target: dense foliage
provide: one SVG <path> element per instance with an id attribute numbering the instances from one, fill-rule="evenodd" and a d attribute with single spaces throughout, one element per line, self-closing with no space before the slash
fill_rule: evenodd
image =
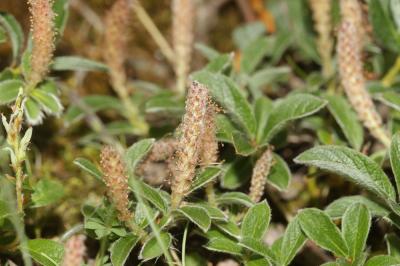
<path id="1" fill-rule="evenodd" d="M 270 0 L 266 1 L 192 0 L 161 1 L 170 8 L 171 38 L 164 38 L 170 32 L 158 29 L 155 16 L 146 9 L 155 7 L 136 0 L 112 0 L 100 17 L 93 8 L 97 1 L 70 0 L 28 0 L 25 15 L 30 17 L 29 33 L 9 10 L 0 11 L 0 45 L 6 52 L 1 54 L 0 99 L 2 118 L 0 139 L 0 265 L 114 265 L 176 265 L 189 266 L 212 265 L 338 265 L 371 266 L 400 265 L 400 132 L 400 91 L 400 0 Z M 90 33 L 100 40 L 94 49 L 101 56 L 85 57 L 56 49 L 74 38 L 68 30 L 74 24 L 69 19 L 71 10 L 80 13 L 83 25 L 94 29 Z M 157 71 L 168 73 L 161 78 L 143 80 L 139 70 L 146 62 L 136 63 L 132 48 L 144 39 L 151 43 L 152 53 L 146 71 L 157 77 Z M 224 9 L 245 20 L 234 24 L 231 41 L 211 37 L 213 28 L 222 28 L 225 33 L 233 27 Z M 212 47 L 211 43 L 231 50 L 223 53 Z M 77 46 L 84 50 L 89 44 L 81 43 Z M 146 32 L 135 36 L 139 28 Z"/>

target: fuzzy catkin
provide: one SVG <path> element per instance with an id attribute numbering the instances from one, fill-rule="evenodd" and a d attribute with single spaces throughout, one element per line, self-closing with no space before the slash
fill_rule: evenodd
<path id="1" fill-rule="evenodd" d="M 118 212 L 118 218 L 124 222 L 128 222 L 132 218 L 132 214 L 128 208 L 129 203 L 128 196 L 129 193 L 128 188 L 128 176 L 126 175 L 125 168 L 120 153 L 114 148 L 110 146 L 105 146 L 101 152 L 101 159 L 100 163 L 102 171 L 104 176 L 104 180 L 108 189 L 108 195 L 110 199 L 113 203 Z"/>
<path id="2" fill-rule="evenodd" d="M 186 110 L 181 127 L 181 134 L 178 147 L 176 154 L 176 164 L 172 172 L 174 173 L 174 177 L 171 189 L 172 189 L 172 206 L 177 207 L 179 206 L 185 194 L 189 191 L 192 180 L 195 174 L 195 169 L 199 162 L 199 154 L 202 144 L 202 139 L 206 126 L 206 121 L 205 121 L 209 97 L 207 88 L 203 85 L 196 82 L 193 82 L 188 92 L 186 103 Z"/>
<path id="3" fill-rule="evenodd" d="M 340 0 L 340 9 L 342 20 L 343 21 L 347 21 L 353 25 L 356 29 L 357 38 L 359 38 L 359 42 L 360 42 L 359 46 L 362 47 L 365 39 L 366 33 L 366 31 L 364 27 L 362 6 L 359 1 L 360 0 Z"/>
<path id="4" fill-rule="evenodd" d="M 68 239 L 64 246 L 65 252 L 63 260 L 62 266 L 80 266 L 84 264 L 84 259 L 86 255 L 86 247 L 84 241 L 85 243 L 86 237 L 83 235 L 75 235 Z"/>
<path id="5" fill-rule="evenodd" d="M 173 23 L 172 27 L 173 43 L 173 47 L 175 54 L 175 72 L 177 80 L 176 84 L 176 88 L 179 93 L 184 94 L 185 90 L 187 77 L 190 70 L 191 59 L 192 53 L 192 48 L 194 37 L 194 31 L 195 5 L 193 0 L 173 0 L 172 5 L 172 11 Z"/>
<path id="6" fill-rule="evenodd" d="M 323 72 L 323 76 L 327 77 L 331 76 L 333 72 L 332 61 L 333 40 L 331 35 L 332 29 L 331 15 L 332 1 L 330 0 L 309 0 L 310 5 L 314 22 L 314 27 L 318 34 L 317 45 L 318 50 L 322 60 Z"/>
<path id="7" fill-rule="evenodd" d="M 268 148 L 261 156 L 257 161 L 253 169 L 250 188 L 249 196 L 253 201 L 254 202 L 259 202 L 264 192 L 266 181 L 266 177 L 269 173 L 273 162 L 273 158 L 272 149 Z"/>
<path id="8" fill-rule="evenodd" d="M 166 139 L 162 139 L 155 142 L 145 161 L 153 161 L 151 162 L 157 161 L 161 161 L 168 160 L 173 155 L 176 150 L 179 141 L 173 138 L 164 138 Z"/>
<path id="9" fill-rule="evenodd" d="M 345 16 L 338 30 L 338 39 L 337 48 L 339 71 L 341 79 L 341 83 L 351 104 L 356 111 L 359 118 L 374 137 L 380 141 L 386 146 L 390 146 L 390 139 L 382 124 L 382 120 L 375 107 L 372 100 L 365 87 L 365 82 L 363 74 L 363 63 L 361 57 L 362 47 L 362 43 L 360 40 L 360 34 L 356 25 L 351 19 L 346 20 Z"/>
<path id="10" fill-rule="evenodd" d="M 34 87 L 43 80 L 47 73 L 52 59 L 55 47 L 54 42 L 55 35 L 54 26 L 54 21 L 55 15 L 52 9 L 52 0 L 29 0 L 31 19 L 31 28 L 33 44 L 31 58 L 30 57 L 31 70 L 28 76 L 27 80 L 30 87 Z"/>
<path id="11" fill-rule="evenodd" d="M 200 154 L 200 161 L 203 166 L 208 166 L 213 164 L 217 162 L 218 158 L 218 144 L 216 136 L 216 130 L 215 117 L 217 108 L 210 100 L 207 107 L 205 120 L 205 124 L 206 128 L 203 135 L 202 140 L 202 144 Z"/>
<path id="12" fill-rule="evenodd" d="M 124 64 L 128 47 L 128 43 L 131 36 L 129 26 L 131 22 L 132 13 L 129 0 L 117 0 L 107 14 L 105 20 L 105 37 L 104 41 L 105 46 L 104 55 L 106 62 L 110 69 L 110 73 L 113 85 L 117 89 L 125 88 L 126 80 L 126 74 Z"/>

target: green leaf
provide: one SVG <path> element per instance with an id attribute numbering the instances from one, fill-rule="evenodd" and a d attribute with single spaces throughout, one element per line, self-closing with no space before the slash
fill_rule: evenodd
<path id="1" fill-rule="evenodd" d="M 266 258 L 271 261 L 274 261 L 274 256 L 271 250 L 260 240 L 247 237 L 246 237 L 242 239 L 241 240 L 239 244 L 239 245 L 265 258 Z"/>
<path id="2" fill-rule="evenodd" d="M 318 111 L 326 105 L 326 102 L 314 96 L 307 94 L 294 94 L 290 95 L 279 102 L 273 109 L 270 115 L 266 125 L 263 131 L 263 136 L 261 142 L 263 144 L 271 140 L 288 122 L 308 116 Z"/>
<path id="3" fill-rule="evenodd" d="M 392 91 L 388 91 L 381 94 L 377 97 L 377 99 L 386 105 L 392 108 L 397 111 L 400 111 L 400 94 L 397 93 Z"/>
<path id="4" fill-rule="evenodd" d="M 101 95 L 90 95 L 92 96 L 87 96 L 81 99 L 83 105 L 87 108 L 94 112 L 111 109 L 118 110 L 123 110 L 123 107 L 120 101 L 116 98 L 111 96 Z M 84 117 L 85 113 L 82 109 L 78 103 L 77 105 L 73 105 L 69 107 L 65 114 L 64 119 L 67 123 L 71 123 L 79 120 Z"/>
<path id="5" fill-rule="evenodd" d="M 47 179 L 41 179 L 33 188 L 34 191 L 32 195 L 32 200 L 34 204 L 34 207 L 41 207 L 53 204 L 61 199 L 64 195 L 64 185 L 58 181 Z"/>
<path id="6" fill-rule="evenodd" d="M 137 236 L 133 235 L 128 235 L 119 239 L 113 243 L 110 249 L 111 257 L 111 261 L 113 266 L 124 266 L 127 259 L 132 250 L 135 246 L 138 243 L 139 239 Z"/>
<path id="7" fill-rule="evenodd" d="M 0 223 L 1 225 L 1 221 L 9 216 L 13 214 L 12 210 L 11 212 L 9 206 L 6 201 L 2 200 L 0 200 Z"/>
<path id="8" fill-rule="evenodd" d="M 57 266 L 61 265 L 64 253 L 64 249 L 63 245 L 57 242 L 51 240 L 45 239 L 35 239 L 33 240 L 28 240 L 27 245 L 28 250 L 34 260 L 38 263 L 44 266 Z"/>
<path id="9" fill-rule="evenodd" d="M 314 208 L 311 208 L 300 211 L 298 215 L 299 222 L 303 231 L 307 236 L 311 240 L 321 247 L 332 252 L 336 255 L 342 257 L 346 257 L 348 254 L 348 248 L 345 241 L 341 235 L 339 230 L 326 214 L 322 211 Z"/>
<path id="10" fill-rule="evenodd" d="M 211 72 L 216 73 L 222 72 L 226 69 L 231 66 L 233 59 L 233 54 L 224 54 L 220 55 L 210 61 L 205 68 L 207 70 Z"/>
<path id="11" fill-rule="evenodd" d="M 20 80 L 12 79 L 8 79 L 10 80 L 1 81 L 0 84 L 0 105 L 3 105 L 11 102 L 15 100 L 20 90 L 24 85 L 22 81 Z"/>
<path id="12" fill-rule="evenodd" d="M 51 113 L 49 114 L 59 115 L 63 109 L 63 107 L 59 99 L 56 95 L 44 91 L 39 89 L 34 89 L 31 93 L 32 98 L 36 100 L 43 108 L 46 112 Z"/>
<path id="13" fill-rule="evenodd" d="M 258 21 L 259 22 L 246 23 L 244 26 L 238 27 L 234 30 L 233 35 L 233 39 L 235 44 L 240 50 L 244 50 L 245 49 L 255 40 L 261 37 L 265 33 L 266 29 L 263 23 Z"/>
<path id="14" fill-rule="evenodd" d="M 189 194 L 198 189 L 211 182 L 217 178 L 220 174 L 222 170 L 218 167 L 208 167 L 203 170 L 197 175 L 195 180 L 192 183 L 190 192 L 187 194 Z"/>
<path id="15" fill-rule="evenodd" d="M 235 237 L 233 238 L 239 239 L 241 235 L 241 231 L 238 225 L 234 222 L 230 220 L 222 222 L 215 222 L 214 224 L 222 231 L 230 236 Z"/>
<path id="16" fill-rule="evenodd" d="M 362 126 L 359 121 L 356 114 L 352 109 L 350 105 L 344 97 L 335 95 L 329 95 L 325 97 L 328 101 L 328 108 L 334 118 L 342 130 L 347 139 L 351 145 L 353 147 L 357 150 L 360 150 L 364 138 L 363 134 L 363 130 Z"/>
<path id="17" fill-rule="evenodd" d="M 29 124 L 34 125 L 36 125 L 41 124 L 44 116 L 38 103 L 32 99 L 30 98 L 28 98 L 25 102 L 24 109 L 25 115 Z"/>
<path id="18" fill-rule="evenodd" d="M 227 216 L 223 211 L 216 207 L 210 205 L 209 203 L 205 202 L 200 202 L 202 203 L 197 203 L 194 205 L 201 207 L 205 209 L 212 220 L 221 221 L 227 221 Z"/>
<path id="19" fill-rule="evenodd" d="M 230 163 L 225 165 L 223 173 L 221 177 L 221 185 L 223 188 L 233 190 L 238 188 L 248 181 L 250 177 L 247 173 L 251 173 L 252 167 L 251 161 L 246 158 L 239 158 L 234 161 Z"/>
<path id="20" fill-rule="evenodd" d="M 17 20 L 16 20 L 14 16 L 11 15 L 4 12 L 0 12 L 0 23 L 4 28 L 7 32 L 10 37 L 12 48 L 13 60 L 15 61 L 18 57 L 22 49 L 23 44 L 24 40 L 24 35 L 21 27 Z"/>
<path id="21" fill-rule="evenodd" d="M 365 265 L 366 266 L 397 266 L 400 264 L 400 260 L 395 257 L 390 256 L 386 255 L 378 255 L 380 256 L 376 256 L 369 259 Z"/>
<path id="22" fill-rule="evenodd" d="M 255 102 L 254 109 L 255 116 L 257 123 L 257 133 L 256 135 L 257 143 L 259 142 L 261 138 L 263 133 L 263 129 L 264 129 L 268 120 L 268 118 L 273 108 L 273 102 L 268 98 L 264 96 L 259 97 Z"/>
<path id="23" fill-rule="evenodd" d="M 256 122 L 251 108 L 248 102 L 239 90 L 239 89 L 233 81 L 227 77 L 217 73 L 213 73 L 208 71 L 202 71 L 196 73 L 193 78 L 201 83 L 206 85 L 210 91 L 214 99 L 227 111 L 234 121 L 236 123 L 244 129 L 249 136 L 254 136 L 256 129 Z"/>
<path id="24" fill-rule="evenodd" d="M 153 139 L 143 139 L 133 144 L 126 152 L 125 156 L 125 160 L 128 170 L 129 171 L 133 173 L 136 169 L 137 166 L 146 154 L 150 151 L 155 140 Z"/>
<path id="25" fill-rule="evenodd" d="M 378 196 L 385 200 L 389 199 L 394 201 L 396 196 L 394 189 L 388 178 L 379 166 L 370 158 L 356 151 L 346 147 L 336 146 L 318 146 L 304 152 L 295 158 L 295 162 L 314 166 L 329 171 L 333 172 L 348 178 L 351 181 L 374 193 Z"/>
<path id="26" fill-rule="evenodd" d="M 84 158 L 77 158 L 72 162 L 76 165 L 100 181 L 103 182 L 102 176 L 103 176 L 102 172 L 90 161 Z"/>
<path id="27" fill-rule="evenodd" d="M 200 52 L 200 54 L 209 60 L 211 60 L 219 56 L 221 54 L 213 48 L 202 43 L 196 42 L 194 46 L 196 50 Z"/>
<path id="28" fill-rule="evenodd" d="M 390 9 L 392 13 L 392 18 L 393 18 L 396 25 L 398 32 L 400 28 L 400 0 L 390 0 Z"/>
<path id="29" fill-rule="evenodd" d="M 268 176 L 266 177 L 268 182 L 279 190 L 286 190 L 292 178 L 292 175 L 288 166 L 284 159 L 279 156 L 279 155 L 274 153 L 273 156 L 273 164 L 271 168 Z"/>
<path id="30" fill-rule="evenodd" d="M 245 261 L 245 262 L 244 266 L 272 266 L 272 265 L 269 260 L 258 255 L 254 256 L 252 256 L 249 260 Z"/>
<path id="31" fill-rule="evenodd" d="M 183 215 L 192 222 L 205 232 L 207 232 L 209 229 L 211 225 L 211 219 L 208 213 L 203 207 L 192 205 L 188 205 L 180 208 L 176 210 L 178 212 Z"/>
<path id="32" fill-rule="evenodd" d="M 148 240 L 143 245 L 139 255 L 139 259 L 146 261 L 156 258 L 162 255 L 163 254 L 163 250 L 158 241 L 156 237 L 153 236 Z M 160 238 L 162 242 L 167 249 L 170 247 L 172 241 L 172 237 L 169 233 L 163 232 L 160 233 Z"/>
<path id="33" fill-rule="evenodd" d="M 400 259 L 400 238 L 395 234 L 396 233 L 386 234 L 385 239 L 387 244 L 388 254 L 393 257 L 395 257 L 398 259 Z"/>
<path id="34" fill-rule="evenodd" d="M 388 1 L 370 0 L 368 3 L 370 20 L 373 26 L 374 34 L 384 47 L 394 52 L 400 52 L 400 38 L 399 34 L 396 29 L 394 24 L 389 15 L 385 10 L 384 3 L 388 3 Z"/>
<path id="35" fill-rule="evenodd" d="M 104 64 L 99 62 L 88 59 L 75 56 L 58 56 L 60 57 L 55 57 L 52 65 L 51 66 L 52 69 L 56 71 L 108 71 L 108 67 Z"/>
<path id="36" fill-rule="evenodd" d="M 247 156 L 255 152 L 256 148 L 254 144 L 247 136 L 247 135 L 239 131 L 233 131 L 232 133 L 232 137 L 233 143 L 236 153 L 243 156 Z"/>
<path id="37" fill-rule="evenodd" d="M 2 44 L 6 42 L 7 40 L 6 32 L 4 28 L 0 25 L 0 44 Z"/>
<path id="38" fill-rule="evenodd" d="M 212 251 L 217 252 L 225 253 L 237 256 L 241 256 L 242 248 L 241 246 L 240 246 L 235 242 L 227 238 L 224 238 L 220 237 L 218 238 L 214 238 L 209 241 L 205 247 L 207 249 Z"/>
<path id="39" fill-rule="evenodd" d="M 60 37 L 63 33 L 69 16 L 69 4 L 68 0 L 55 0 L 53 4 L 53 10 L 56 15 L 54 20 L 55 28 L 57 32 L 57 37 L 60 38 Z"/>
<path id="40" fill-rule="evenodd" d="M 352 196 L 342 197 L 336 200 L 327 206 L 324 212 L 329 215 L 333 219 L 341 219 L 347 208 L 347 207 L 354 203 L 361 203 L 367 207 L 372 216 L 384 217 L 388 215 L 391 211 L 384 206 L 363 196 L 358 195 Z"/>
<path id="41" fill-rule="evenodd" d="M 226 192 L 228 193 L 224 193 L 217 197 L 216 200 L 217 204 L 225 205 L 236 204 L 242 205 L 247 207 L 251 207 L 255 204 L 254 203 L 249 197 L 249 196 L 241 192 Z"/>
<path id="42" fill-rule="evenodd" d="M 390 148 L 390 157 L 391 167 L 394 174 L 395 179 L 397 188 L 397 191 L 400 192 L 400 133 L 397 133 L 393 136 Z"/>
<path id="43" fill-rule="evenodd" d="M 240 70 L 245 73 L 248 74 L 252 73 L 256 68 L 266 54 L 269 48 L 267 39 L 264 37 L 265 38 L 260 38 L 250 43 L 249 44 L 242 52 L 241 61 L 241 65 Z"/>
<path id="44" fill-rule="evenodd" d="M 371 216 L 369 211 L 367 207 L 359 203 L 355 203 L 349 207 L 346 211 L 343 216 L 342 223 L 342 235 L 346 242 L 349 249 L 349 253 L 350 257 L 354 260 L 358 259 L 362 254 L 365 247 L 369 231 L 371 224 Z"/>
<path id="45" fill-rule="evenodd" d="M 296 216 L 288 225 L 285 232 L 283 236 L 281 246 L 280 244 L 279 260 L 282 265 L 289 265 L 297 253 L 302 247 L 306 241 L 306 238 L 304 234 L 301 229 L 300 224 Z"/>
<path id="46" fill-rule="evenodd" d="M 140 195 L 151 203 L 158 209 L 164 213 L 168 213 L 168 202 L 161 196 L 160 191 L 159 189 L 156 189 L 147 184 L 143 182 L 132 182 L 132 178 L 129 178 L 129 186 L 132 191 L 136 190 L 135 189 L 135 185 L 140 183 L 141 188 L 136 191 L 140 191 Z"/>
<path id="47" fill-rule="evenodd" d="M 249 79 L 249 83 L 250 87 L 260 90 L 263 86 L 269 85 L 275 83 L 279 81 L 283 81 L 287 80 L 290 73 L 291 73 L 291 69 L 288 67 L 267 67 L 255 72 Z"/>
<path id="48" fill-rule="evenodd" d="M 243 219 L 241 227 L 241 232 L 242 238 L 247 237 L 258 240 L 263 239 L 269 225 L 271 217 L 271 211 L 269 206 L 266 200 L 256 204 L 249 209 Z"/>
<path id="49" fill-rule="evenodd" d="M 148 113 L 163 113 L 180 114 L 178 115 L 183 114 L 185 106 L 183 101 L 181 101 L 177 100 L 175 95 L 174 94 L 162 92 L 162 93 L 156 95 L 148 99 L 145 104 L 145 112 Z"/>

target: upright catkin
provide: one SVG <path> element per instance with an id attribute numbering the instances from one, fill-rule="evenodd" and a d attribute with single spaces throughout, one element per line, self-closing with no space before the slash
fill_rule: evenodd
<path id="1" fill-rule="evenodd" d="M 84 264 L 84 259 L 86 255 L 86 249 L 85 242 L 86 238 L 85 235 L 79 234 L 81 235 L 75 235 L 68 239 L 64 246 L 65 251 L 62 266 L 80 266 Z"/>
<path id="2" fill-rule="evenodd" d="M 206 128 L 202 137 L 202 141 L 200 153 L 200 161 L 203 166 L 208 166 L 216 163 L 218 159 L 218 144 L 216 134 L 216 125 L 215 118 L 217 111 L 217 107 L 211 100 L 208 102 L 205 120 L 205 124 Z"/>
<path id="3" fill-rule="evenodd" d="M 269 146 L 267 149 L 261 156 L 257 161 L 253 169 L 253 173 L 252 173 L 250 189 L 249 196 L 254 202 L 259 202 L 263 195 L 266 183 L 266 178 L 268 175 L 270 171 L 273 161 L 273 155 L 272 150 Z"/>
<path id="4" fill-rule="evenodd" d="M 173 47 L 175 55 L 175 72 L 177 81 L 176 82 L 176 89 L 182 96 L 185 92 L 187 77 L 190 70 L 191 59 L 192 53 L 192 49 L 194 37 L 194 29 L 195 7 L 194 0 L 173 0 L 172 5 L 172 13 L 173 23 L 172 27 L 173 43 Z"/>
<path id="5" fill-rule="evenodd" d="M 365 82 L 363 74 L 363 63 L 361 58 L 362 44 L 358 30 L 355 23 L 343 16 L 343 20 L 338 30 L 338 39 L 337 48 L 339 71 L 341 79 L 341 83 L 351 104 L 356 111 L 360 120 L 361 120 L 366 128 L 370 131 L 371 135 L 388 147 L 390 146 L 390 139 L 382 124 L 382 120 L 375 107 L 372 100 L 365 87 Z"/>
<path id="6" fill-rule="evenodd" d="M 28 88 L 34 88 L 38 83 L 42 81 L 48 72 L 49 66 L 51 62 L 55 48 L 54 41 L 55 36 L 54 25 L 54 21 L 55 15 L 52 9 L 53 0 L 29 0 L 28 2 L 30 6 L 32 39 L 33 43 L 31 56 L 30 60 L 31 70 L 27 78 Z"/>
<path id="7" fill-rule="evenodd" d="M 131 22 L 132 12 L 129 4 L 129 0 L 117 0 L 106 15 L 105 20 L 104 57 L 110 69 L 110 74 L 113 85 L 119 94 L 120 93 L 126 96 L 128 94 L 125 87 L 126 81 L 126 74 L 124 64 L 128 47 L 128 42 L 131 36 L 129 26 Z"/>
<path id="8" fill-rule="evenodd" d="M 365 22 L 364 24 L 363 14 L 363 10 L 362 5 L 361 5 L 359 0 L 340 0 L 340 9 L 342 20 L 343 21 L 347 21 L 352 24 L 356 28 L 357 32 L 357 37 L 359 38 L 360 42 L 359 46 L 362 47 L 364 43 L 366 35 Z"/>
<path id="9" fill-rule="evenodd" d="M 215 164 L 218 160 L 218 143 L 216 135 L 216 127 L 215 118 L 217 110 L 217 106 L 210 100 L 208 104 L 206 114 L 205 121 L 206 125 L 206 129 L 203 135 L 201 148 L 200 153 L 200 160 L 203 167 L 206 167 Z M 205 189 L 206 193 L 209 203 L 213 204 L 215 203 L 215 199 L 214 182 L 209 182 L 211 183 L 206 184 Z"/>
<path id="10" fill-rule="evenodd" d="M 108 189 L 108 196 L 115 206 L 118 212 L 118 216 L 119 220 L 125 222 L 129 222 L 133 215 L 128 208 L 129 203 L 128 196 L 129 193 L 128 188 L 128 177 L 125 170 L 125 167 L 120 154 L 116 149 L 110 146 L 106 146 L 102 149 L 100 157 L 101 157 L 100 165 L 104 176 L 103 177 L 105 182 Z"/>
<path id="11" fill-rule="evenodd" d="M 330 77 L 333 73 L 332 56 L 333 46 L 334 42 L 332 36 L 332 23 L 331 18 L 332 0 L 309 0 L 310 5 L 314 22 L 315 29 L 318 34 L 317 44 L 317 48 L 322 60 L 322 72 L 325 77 Z"/>
<path id="12" fill-rule="evenodd" d="M 190 190 L 191 182 L 195 174 L 195 169 L 199 162 L 199 156 L 202 145 L 202 140 L 204 132 L 206 128 L 206 119 L 207 107 L 209 100 L 208 90 L 205 86 L 197 82 L 193 82 L 189 89 L 186 102 L 185 113 L 181 127 L 181 134 L 176 154 L 176 164 L 173 170 L 174 176 L 171 189 L 172 191 L 171 205 L 175 208 L 179 206 L 186 193 Z"/>
<path id="13" fill-rule="evenodd" d="M 138 132 L 136 133 L 146 134 L 148 130 L 148 125 L 140 115 L 137 106 L 134 105 L 130 99 L 130 93 L 127 87 L 127 77 L 124 64 L 127 56 L 129 41 L 131 37 L 131 32 L 130 27 L 132 15 L 132 4 L 130 0 L 117 0 L 107 14 L 105 20 L 104 58 L 110 70 L 109 72 L 111 79 L 112 86 L 118 95 L 127 111 L 127 117 Z"/>

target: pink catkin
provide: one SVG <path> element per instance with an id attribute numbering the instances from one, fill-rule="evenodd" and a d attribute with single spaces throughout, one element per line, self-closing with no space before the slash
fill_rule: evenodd
<path id="1" fill-rule="evenodd" d="M 28 77 L 28 82 L 30 86 L 34 87 L 45 78 L 48 72 L 49 66 L 52 60 L 55 47 L 54 44 L 55 33 L 54 28 L 54 21 L 55 15 L 52 9 L 52 0 L 29 0 L 31 19 L 31 28 L 33 44 L 30 65 L 31 63 L 31 71 Z"/>
<path id="2" fill-rule="evenodd" d="M 124 64 L 128 48 L 128 43 L 131 36 L 130 26 L 132 14 L 131 10 L 132 10 L 128 0 L 117 0 L 107 14 L 105 20 L 105 45 L 104 56 L 107 63 L 110 68 L 110 73 L 113 85 L 116 89 L 124 88 L 126 83 L 126 77 Z"/>
<path id="3" fill-rule="evenodd" d="M 273 156 L 272 149 L 268 148 L 261 156 L 257 161 L 253 169 L 253 170 L 250 189 L 249 196 L 254 202 L 259 202 L 262 197 L 264 193 L 265 186 L 267 177 L 270 171 L 271 167 L 273 163 Z"/>
<path id="4" fill-rule="evenodd" d="M 362 49 L 362 34 L 360 33 L 354 18 L 347 18 L 344 16 L 341 24 L 338 30 L 338 35 L 337 50 L 339 71 L 342 85 L 352 106 L 356 111 L 359 118 L 374 137 L 380 141 L 386 146 L 390 146 L 390 139 L 387 133 L 383 127 L 382 120 L 374 105 L 370 96 L 365 87 L 365 80 L 363 74 L 363 62 L 361 57 Z"/>
<path id="5" fill-rule="evenodd" d="M 177 90 L 181 92 L 185 89 L 186 85 L 186 81 L 190 68 L 192 51 L 192 47 L 194 38 L 194 28 L 195 8 L 193 0 L 173 0 L 172 4 L 173 22 L 173 46 L 176 58 L 175 59 L 175 71 L 177 78 Z"/>
<path id="6" fill-rule="evenodd" d="M 64 247 L 65 251 L 64 257 L 63 261 L 62 266 L 80 266 L 84 264 L 84 259 L 86 255 L 86 250 L 85 241 L 86 237 L 83 235 L 74 235 L 66 242 Z"/>
<path id="7" fill-rule="evenodd" d="M 121 156 L 118 151 L 114 148 L 110 146 L 107 146 L 102 149 L 101 154 L 101 159 L 100 163 L 102 171 L 104 176 L 103 177 L 108 189 L 108 195 L 110 199 L 114 204 L 118 212 L 118 218 L 124 222 L 128 222 L 132 218 L 133 214 L 129 211 L 128 207 L 129 203 L 128 197 L 129 193 L 128 186 L 128 178 L 126 174 L 124 165 Z"/>
<path id="8" fill-rule="evenodd" d="M 202 139 L 206 126 L 206 121 L 205 121 L 209 97 L 207 88 L 203 85 L 193 81 L 188 93 L 186 103 L 186 110 L 181 128 L 181 135 L 176 154 L 176 164 L 172 172 L 174 173 L 174 178 L 171 189 L 172 189 L 172 206 L 177 207 L 179 206 L 183 198 L 190 188 L 191 182 L 195 174 L 195 169 L 199 162 L 199 155 L 202 144 Z"/>

